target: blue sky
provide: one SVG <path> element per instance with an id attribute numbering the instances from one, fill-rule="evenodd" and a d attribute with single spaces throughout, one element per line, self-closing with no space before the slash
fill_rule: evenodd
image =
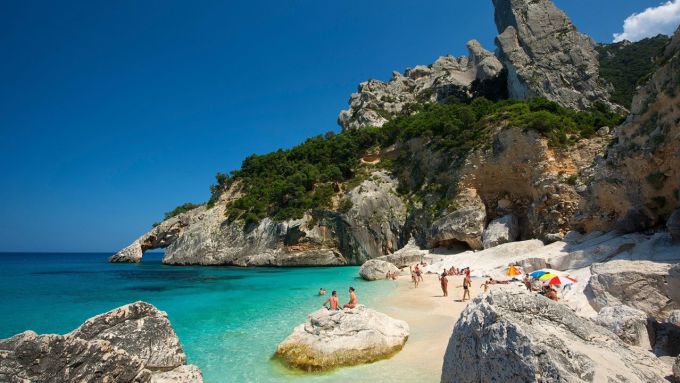
<path id="1" fill-rule="evenodd" d="M 51 1 L 5 0 L 0 3 L 0 176 L 0 251 L 114 251 L 131 242 L 178 203 L 206 201 L 215 172 L 237 168 L 244 156 L 291 146 L 313 135 L 337 129 L 336 118 L 358 83 L 369 78 L 387 79 L 392 71 L 431 62 L 440 54 L 465 54 L 465 41 L 475 37 L 491 50 L 496 33 L 491 0 L 371 1 L 253 0 L 246 2 L 214 1 Z M 578 28 L 600 41 L 612 41 L 612 34 L 623 31 L 623 21 L 631 14 L 659 4 L 656 0 L 561 0 L 556 2 L 572 17 Z"/>

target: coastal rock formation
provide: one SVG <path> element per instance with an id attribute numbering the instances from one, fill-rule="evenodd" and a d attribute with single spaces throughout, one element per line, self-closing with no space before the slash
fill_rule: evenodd
<path id="1" fill-rule="evenodd" d="M 373 259 L 364 263 L 361 267 L 359 271 L 360 276 L 364 279 L 370 281 L 381 280 L 386 279 L 386 274 L 389 272 L 399 273 L 399 269 L 393 264 L 382 260 Z"/>
<path id="2" fill-rule="evenodd" d="M 412 237 L 404 247 L 393 253 L 376 258 L 376 259 L 388 262 L 399 268 L 408 266 L 414 263 L 419 263 L 424 261 L 431 263 L 434 257 L 429 251 L 421 249 Z"/>
<path id="3" fill-rule="evenodd" d="M 467 189 L 460 193 L 454 203 L 459 207 L 452 212 L 440 218 L 432 224 L 429 242 L 429 247 L 447 246 L 457 242 L 465 242 L 470 248 L 479 250 L 483 248 L 481 239 L 486 221 L 486 212 L 484 203 L 474 189 Z"/>
<path id="4" fill-rule="evenodd" d="M 676 209 L 671 215 L 668 220 L 666 224 L 668 230 L 672 237 L 674 241 L 680 242 L 680 209 Z"/>
<path id="5" fill-rule="evenodd" d="M 0 341 L 0 381 L 63 382 L 86 381 L 141 382 L 174 382 L 199 383 L 203 381 L 198 367 L 185 365 L 186 357 L 166 315 L 148 303 L 136 302 L 92 318 L 67 335 L 41 335 L 28 331 Z"/>
<path id="6" fill-rule="evenodd" d="M 487 249 L 505 243 L 515 241 L 519 235 L 519 224 L 517 219 L 514 215 L 508 214 L 489 223 L 483 234 L 482 240 L 484 249 Z"/>
<path id="7" fill-rule="evenodd" d="M 677 154 L 680 150 L 680 126 L 677 122 L 680 116 L 680 29 L 678 29 L 662 55 L 657 61 L 661 64 L 645 85 L 641 86 L 634 97 L 630 115 L 625 122 L 614 130 L 614 140 L 606 155 L 599 159 L 593 171 L 593 180 L 590 184 L 584 199 L 585 205 L 577 222 L 587 231 L 616 229 L 626 232 L 639 231 L 663 225 L 674 210 L 680 208 L 680 158 Z"/>
<path id="8" fill-rule="evenodd" d="M 616 306 L 604 307 L 594 319 L 596 323 L 607 328 L 628 344 L 641 347 L 645 349 L 651 349 L 650 336 L 648 330 L 648 326 L 647 313 L 624 305 Z"/>
<path id="9" fill-rule="evenodd" d="M 680 381 L 680 356 L 678 356 L 675 361 L 674 365 L 673 366 L 673 374 L 676 381 Z"/>
<path id="10" fill-rule="evenodd" d="M 636 347 L 629 346 L 611 332 L 587 319 L 579 316 L 566 306 L 522 289 L 509 288 L 498 288 L 485 295 L 476 298 L 462 313 L 454 328 L 444 359 L 441 382 L 532 382 L 537 381 L 549 383 L 566 382 L 666 382 L 663 374 L 664 366 L 650 354 Z"/>
<path id="11" fill-rule="evenodd" d="M 599 77 L 599 64 L 594 42 L 587 36 L 578 32 L 570 19 L 549 0 L 493 0 L 495 11 L 495 20 L 499 35 L 496 40 L 498 55 L 508 72 L 508 91 L 511 98 L 521 99 L 540 96 L 556 102 L 563 106 L 575 109 L 586 109 L 595 102 L 608 100 L 609 92 Z"/>
<path id="12" fill-rule="evenodd" d="M 648 315 L 663 321 L 673 310 L 680 307 L 671 301 L 667 295 L 667 277 L 671 266 L 667 264 L 647 261 L 633 261 L 617 260 L 604 263 L 592 264 L 591 269 L 592 276 L 586 287 L 585 292 L 592 307 L 597 311 L 608 306 L 626 305 L 644 312 Z"/>
<path id="13" fill-rule="evenodd" d="M 239 195 L 238 185 L 223 194 L 221 201 L 210 208 L 203 206 L 164 221 L 111 258 L 110 262 L 139 262 L 144 251 L 157 248 L 165 248 L 164 263 L 179 265 L 193 264 L 204 265 L 269 266 L 305 266 L 361 264 L 367 260 L 391 253 L 400 247 L 401 232 L 406 218 L 406 206 L 396 193 L 397 181 L 384 171 L 374 171 L 362 183 L 348 191 L 344 197 L 351 207 L 343 213 L 332 210 L 307 213 L 302 219 L 279 222 L 266 218 L 255 225 L 244 225 L 242 221 L 228 222 L 225 212 L 226 203 Z"/>
<path id="14" fill-rule="evenodd" d="M 471 94 L 474 81 L 487 81 L 496 78 L 502 71 L 502 64 L 492 53 L 484 49 L 475 39 L 467 43 L 470 56 L 457 58 L 450 56 L 439 57 L 431 66 L 420 65 L 406 70 L 403 75 L 398 72 L 393 72 L 392 77 L 387 83 L 377 80 L 371 80 L 361 83 L 358 87 L 357 93 L 352 94 L 349 102 L 350 108 L 341 112 L 338 118 L 339 125 L 345 130 L 357 129 L 369 126 L 380 127 L 397 115 L 410 113 L 410 107 L 418 103 L 442 101 L 448 96 L 467 95 Z"/>
<path id="15" fill-rule="evenodd" d="M 306 322 L 296 327 L 286 339 L 278 345 L 276 354 L 288 365 L 308 371 L 323 370 L 341 366 L 345 366 L 371 362 L 389 357 L 401 350 L 409 335 L 409 327 L 406 322 L 394 319 L 386 315 L 360 305 L 353 309 L 334 311 L 322 309 L 311 313 Z"/>

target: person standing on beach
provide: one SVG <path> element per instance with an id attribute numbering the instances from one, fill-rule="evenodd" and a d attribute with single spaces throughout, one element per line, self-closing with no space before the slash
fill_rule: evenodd
<path id="1" fill-rule="evenodd" d="M 351 309 L 356 307 L 358 303 L 358 300 L 353 287 L 349 287 L 350 299 L 348 303 L 343 306 L 343 308 L 349 308 Z"/>
<path id="2" fill-rule="evenodd" d="M 411 266 L 409 266 L 409 267 L 411 274 L 412 280 L 414 284 L 415 288 L 418 288 L 419 281 L 418 278 L 417 273 L 413 270 Z"/>
<path id="3" fill-rule="evenodd" d="M 441 287 L 443 292 L 443 296 L 446 297 L 448 296 L 448 285 L 447 272 L 445 268 L 442 274 L 441 273 L 440 279 Z"/>
<path id="4" fill-rule="evenodd" d="M 333 290 L 331 295 L 322 306 L 323 307 L 327 308 L 329 310 L 338 310 L 339 308 L 339 304 L 337 296 L 337 291 Z"/>
<path id="5" fill-rule="evenodd" d="M 463 286 L 464 292 L 462 301 L 465 301 L 467 296 L 467 299 L 470 299 L 470 293 L 469 289 L 471 284 L 471 280 L 469 274 L 469 273 L 464 277 Z"/>

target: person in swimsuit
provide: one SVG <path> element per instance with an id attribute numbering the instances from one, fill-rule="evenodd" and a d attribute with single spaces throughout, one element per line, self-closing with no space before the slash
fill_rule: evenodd
<path id="1" fill-rule="evenodd" d="M 448 296 L 448 285 L 447 272 L 445 268 L 442 274 L 441 273 L 440 279 L 441 287 L 443 292 L 443 296 L 446 297 Z"/>
<path id="2" fill-rule="evenodd" d="M 467 275 L 464 277 L 463 286 L 464 291 L 463 295 L 463 299 L 461 300 L 465 301 L 467 296 L 467 299 L 470 299 L 470 292 L 469 288 L 471 284 L 471 281 L 469 275 Z"/>
<path id="3" fill-rule="evenodd" d="M 348 303 L 343 306 L 343 308 L 349 308 L 351 309 L 356 307 L 358 303 L 358 300 L 353 287 L 349 287 L 350 299 Z"/>
<path id="4" fill-rule="evenodd" d="M 326 290 L 324 288 L 320 288 L 319 293 L 320 296 L 322 296 L 326 294 Z"/>
<path id="5" fill-rule="evenodd" d="M 423 281 L 422 272 L 419 264 L 416 264 L 415 271 L 416 277 L 418 281 L 419 282 Z"/>
<path id="6" fill-rule="evenodd" d="M 418 288 L 419 280 L 416 273 L 412 268 L 410 265 L 409 268 L 411 273 L 412 281 L 414 284 L 415 288 Z"/>
<path id="7" fill-rule="evenodd" d="M 329 310 L 338 310 L 339 308 L 339 304 L 337 296 L 337 291 L 332 291 L 332 295 L 326 301 L 326 302 L 321 306 L 326 308 Z"/>

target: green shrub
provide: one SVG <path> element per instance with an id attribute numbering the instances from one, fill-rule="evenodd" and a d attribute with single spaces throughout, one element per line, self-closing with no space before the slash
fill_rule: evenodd
<path id="1" fill-rule="evenodd" d="M 175 208 L 171 211 L 164 214 L 164 219 L 166 220 L 199 207 L 201 206 L 200 204 L 186 203 L 181 205 L 180 205 Z"/>

